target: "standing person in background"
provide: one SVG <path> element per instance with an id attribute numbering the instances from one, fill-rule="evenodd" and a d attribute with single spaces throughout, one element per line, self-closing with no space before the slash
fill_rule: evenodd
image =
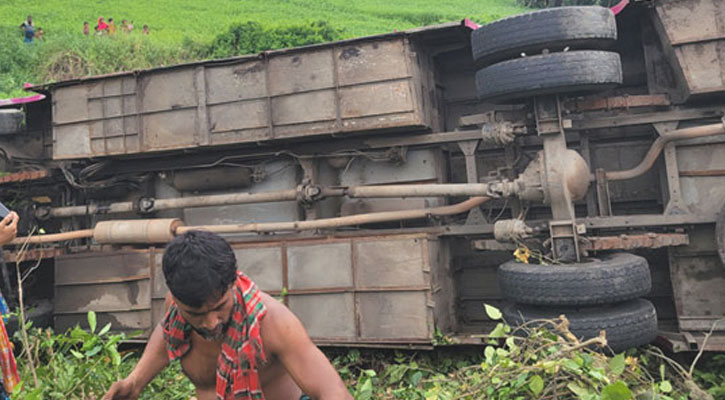
<path id="1" fill-rule="evenodd" d="M 121 22 L 121 31 L 124 33 L 130 33 L 129 26 L 126 19 L 123 19 Z"/>
<path id="2" fill-rule="evenodd" d="M 128 29 L 129 33 L 133 31 L 134 29 L 134 23 L 132 20 L 128 25 Z"/>
<path id="3" fill-rule="evenodd" d="M 22 29 L 24 33 L 24 43 L 32 43 L 33 39 L 35 35 L 35 27 L 31 15 L 28 15 L 26 20 L 20 25 L 20 29 Z"/>
<path id="4" fill-rule="evenodd" d="M 149 35 L 149 27 L 148 25 L 144 25 L 143 27 L 142 34 L 147 35 Z"/>
<path id="5" fill-rule="evenodd" d="M 114 35 L 116 32 L 116 26 L 113 18 L 109 18 L 108 23 L 108 34 L 110 35 Z"/>
<path id="6" fill-rule="evenodd" d="M 96 34 L 103 34 L 108 33 L 108 24 L 105 22 L 103 17 L 99 17 L 98 19 L 98 23 L 95 28 Z"/>
<path id="7" fill-rule="evenodd" d="M 2 318 L 0 318 L 0 372 L 2 372 L 2 378 L 0 381 L 0 400 L 9 400 L 12 392 L 15 387 L 19 382 L 19 378 L 17 368 L 10 341 Z M 20 217 L 14 212 L 11 212 L 0 221 L 0 245 L 3 245 L 15 239 L 17 232 L 17 225 Z M 0 292 L 0 310 L 4 307 L 3 314 L 7 314 L 7 310 L 4 299 Z"/>
<path id="8" fill-rule="evenodd" d="M 83 26 L 83 35 L 88 36 L 89 34 L 89 23 L 86 21 L 84 21 Z"/>

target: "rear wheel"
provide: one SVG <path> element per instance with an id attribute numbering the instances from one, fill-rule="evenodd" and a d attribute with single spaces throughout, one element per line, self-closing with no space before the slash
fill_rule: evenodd
<path id="1" fill-rule="evenodd" d="M 651 290 L 652 282 L 647 260 L 642 257 L 627 253 L 615 253 L 585 262 L 562 265 L 534 265 L 520 263 L 512 260 L 501 265 L 498 271 L 498 282 L 504 296 L 517 303 L 536 305 L 578 306 L 611 304 L 633 299 L 647 294 Z"/>
<path id="2" fill-rule="evenodd" d="M 545 308 L 516 304 L 509 305 L 502 310 L 504 319 L 512 326 L 516 327 L 521 325 L 525 322 L 537 320 L 550 320 L 558 318 L 562 314 L 566 316 L 570 324 L 569 329 L 578 339 L 585 340 L 599 336 L 601 331 L 605 331 L 609 349 L 615 352 L 620 352 L 630 348 L 647 344 L 653 341 L 657 335 L 657 318 L 655 309 L 652 303 L 643 299 L 638 299 L 614 305 L 603 307 L 571 308 Z"/>
<path id="3" fill-rule="evenodd" d="M 623 79 L 621 62 L 619 54 L 605 51 L 574 51 L 547 54 L 505 61 L 480 70 L 476 74 L 477 93 L 480 99 L 495 103 L 505 103 L 528 97 L 566 93 L 571 94 L 581 94 L 609 90 L 621 84 Z"/>
<path id="4" fill-rule="evenodd" d="M 479 67 L 487 66 L 500 61 L 518 57 L 523 53 L 530 55 L 539 54 L 544 48 L 553 51 L 560 51 L 567 47 L 574 49 L 587 49 L 592 50 L 605 49 L 613 45 L 617 38 L 617 28 L 614 14 L 608 8 L 595 6 L 577 6 L 546 9 L 518 15 L 492 22 L 473 31 L 471 35 L 471 46 L 475 64 Z"/>

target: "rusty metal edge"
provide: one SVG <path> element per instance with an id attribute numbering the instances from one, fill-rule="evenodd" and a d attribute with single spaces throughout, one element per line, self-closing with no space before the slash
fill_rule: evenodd
<path id="1" fill-rule="evenodd" d="M 95 81 L 115 77 L 134 76 L 155 71 L 163 71 L 189 67 L 232 64 L 250 60 L 261 59 L 265 57 L 282 55 L 315 49 L 321 49 L 348 45 L 370 41 L 375 41 L 398 37 L 416 36 L 426 33 L 460 29 L 466 33 L 472 31 L 470 20 L 464 19 L 460 21 L 445 23 L 401 31 L 330 42 L 283 49 L 265 51 L 254 54 L 214 60 L 207 60 L 161 67 L 156 68 L 119 72 L 76 79 L 35 85 L 25 89 L 32 91 L 47 91 L 53 88 Z"/>

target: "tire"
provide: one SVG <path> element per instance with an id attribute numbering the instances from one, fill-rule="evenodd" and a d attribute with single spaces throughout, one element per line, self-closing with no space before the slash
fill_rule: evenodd
<path id="1" fill-rule="evenodd" d="M 505 18 L 483 26 L 473 31 L 471 35 L 471 47 L 475 65 L 480 68 L 500 61 L 519 57 L 523 53 L 531 55 L 539 54 L 541 50 L 560 51 L 564 48 L 594 50 L 607 49 L 615 43 L 617 38 L 617 28 L 614 14 L 608 8 L 596 6 L 577 6 L 546 9 Z"/>
<path id="2" fill-rule="evenodd" d="M 601 51 L 575 51 L 546 54 L 506 61 L 479 70 L 476 74 L 476 85 L 479 98 L 494 103 L 503 103 L 534 96 L 566 93 L 571 94 L 579 94 L 609 90 L 621 84 L 623 79 L 621 61 L 617 53 Z"/>
<path id="3" fill-rule="evenodd" d="M 21 124 L 23 120 L 24 116 L 22 111 L 17 109 L 2 109 L 0 112 L 0 134 L 12 134 L 17 133 L 21 131 Z"/>
<path id="4" fill-rule="evenodd" d="M 651 343 L 657 337 L 657 318 L 655 309 L 652 303 L 643 299 L 638 299 L 612 306 L 583 308 L 557 308 L 547 309 L 531 306 L 513 304 L 503 308 L 502 312 L 504 318 L 512 327 L 516 327 L 527 321 L 543 319 L 555 319 L 563 313 L 569 321 L 570 325 L 569 329 L 579 340 L 586 340 L 598 336 L 601 330 L 605 330 L 608 346 L 613 352 L 618 353 L 631 348 Z"/>
<path id="5" fill-rule="evenodd" d="M 651 290 L 652 284 L 650 272 L 647 261 L 642 257 L 627 253 L 616 253 L 586 262 L 564 265 L 553 265 L 547 266 L 524 264 L 513 261 L 506 262 L 498 268 L 498 282 L 503 295 L 508 299 L 518 303 L 532 305 L 575 306 L 612 304 L 637 298 L 647 294 Z"/>
<path id="6" fill-rule="evenodd" d="M 53 322 L 53 312 L 54 308 L 52 300 L 37 300 L 31 307 L 26 306 L 25 316 L 26 320 L 33 321 L 33 327 L 44 328 L 52 326 Z M 9 336 L 12 337 L 14 333 L 19 328 L 17 316 L 12 316 L 5 324 L 6 330 Z"/>

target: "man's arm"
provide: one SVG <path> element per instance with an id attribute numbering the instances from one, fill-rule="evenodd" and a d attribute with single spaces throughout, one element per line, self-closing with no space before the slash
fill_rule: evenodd
<path id="1" fill-rule="evenodd" d="M 162 370 L 169 364 L 169 360 L 163 335 L 163 330 L 161 324 L 158 324 L 151 335 L 140 360 L 129 376 L 122 380 L 115 382 L 101 400 L 134 400 L 139 397 L 144 387 Z"/>
<path id="2" fill-rule="evenodd" d="M 302 390 L 313 399 L 320 400 L 349 400 L 353 399 L 342 380 L 327 358 L 311 341 L 299 319 L 286 307 L 268 295 L 262 293 L 264 303 L 268 310 L 267 315 L 262 321 L 263 343 L 268 354 L 277 356 L 293 379 Z"/>

